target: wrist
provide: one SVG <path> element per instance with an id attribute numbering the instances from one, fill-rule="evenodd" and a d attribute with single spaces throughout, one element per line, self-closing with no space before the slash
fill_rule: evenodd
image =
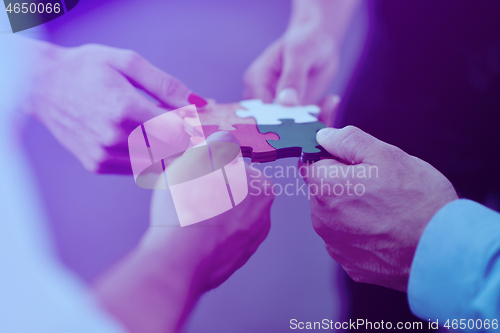
<path id="1" fill-rule="evenodd" d="M 28 114 L 36 115 L 36 113 L 40 108 L 35 106 L 35 101 L 38 95 L 43 94 L 44 87 L 47 87 L 47 83 L 52 79 L 61 64 L 60 62 L 63 48 L 50 43 L 26 38 L 22 38 L 20 41 L 23 52 L 25 55 L 25 72 L 28 77 L 28 84 L 26 88 L 28 92 L 26 96 L 30 96 L 22 106 L 21 104 L 21 109 Z"/>
<path id="2" fill-rule="evenodd" d="M 184 262 L 175 250 L 168 253 L 161 251 L 159 247 L 140 246 L 127 258 L 96 284 L 95 292 L 104 307 L 125 325 L 130 332 L 144 332 L 145 328 L 154 327 L 158 329 L 150 332 L 174 332 L 179 330 L 201 294 L 201 291 L 194 282 L 197 268 L 191 261 Z"/>

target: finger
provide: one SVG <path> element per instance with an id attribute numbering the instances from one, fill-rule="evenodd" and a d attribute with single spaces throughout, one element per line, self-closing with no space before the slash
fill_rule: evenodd
<path id="1" fill-rule="evenodd" d="M 244 96 L 247 99 L 251 99 L 255 98 L 260 99 L 266 103 L 271 103 L 274 97 L 279 74 L 281 70 L 281 55 L 282 47 L 280 42 L 275 42 L 268 47 L 252 64 L 246 72 L 244 78 L 245 89 Z"/>
<path id="2" fill-rule="evenodd" d="M 314 68 L 309 72 L 308 79 L 305 90 L 305 94 L 303 98 L 303 104 L 312 104 L 317 103 L 321 96 L 323 96 L 325 92 L 330 85 L 337 71 L 337 67 L 336 62 L 332 61 L 328 63 Z"/>
<path id="3" fill-rule="evenodd" d="M 284 55 L 282 71 L 277 86 L 277 90 L 276 102 L 285 105 L 291 106 L 300 104 L 303 100 L 305 93 L 307 81 L 308 80 L 309 64 L 305 62 L 299 57 L 293 54 L 289 54 Z"/>
<path id="4" fill-rule="evenodd" d="M 328 126 L 333 126 L 336 118 L 341 99 L 338 95 L 328 94 L 318 105 L 321 111 L 317 119 Z"/>
<path id="5" fill-rule="evenodd" d="M 164 104 L 172 107 L 177 108 L 190 104 L 194 104 L 199 107 L 203 107 L 207 104 L 206 100 L 194 93 L 180 81 L 174 77 L 162 71 L 131 50 L 130 52 L 122 52 L 121 57 L 112 63 L 112 66 L 126 76 L 133 84 L 147 92 Z"/>
<path id="6" fill-rule="evenodd" d="M 357 166 L 348 165 L 339 161 L 331 159 L 327 159 L 308 165 L 303 165 L 299 166 L 299 173 L 306 183 L 308 196 L 312 200 L 314 196 L 316 203 L 332 203 L 332 197 L 338 196 L 344 194 L 345 191 L 349 192 L 353 183 L 353 177 L 352 173 Z"/>
<path id="7" fill-rule="evenodd" d="M 335 180 L 334 177 L 330 177 L 332 168 L 342 168 L 343 166 L 347 166 L 346 164 L 341 162 L 334 159 L 326 159 L 313 163 L 304 163 L 299 160 L 298 165 L 298 171 L 300 176 L 304 179 L 307 184 L 311 183 L 320 182 L 322 179 L 328 181 Z"/>
<path id="8" fill-rule="evenodd" d="M 244 96 L 244 99 L 259 99 L 263 101 L 265 103 L 271 103 L 273 99 L 273 93 L 274 89 L 269 86 L 265 85 L 256 84 L 255 86 L 245 88 L 243 96 Z"/>
<path id="9" fill-rule="evenodd" d="M 365 162 L 374 162 L 382 158 L 402 151 L 398 148 L 381 141 L 357 128 L 353 126 L 347 126 L 341 129 L 329 128 L 325 128 L 319 131 L 316 137 L 319 144 L 332 155 L 349 164 L 357 164 Z"/>

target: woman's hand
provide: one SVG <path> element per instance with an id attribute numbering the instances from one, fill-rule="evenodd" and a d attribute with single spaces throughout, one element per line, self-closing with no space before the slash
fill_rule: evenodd
<path id="1" fill-rule="evenodd" d="M 274 100 L 286 105 L 309 104 L 317 102 L 331 82 L 337 70 L 339 59 L 338 46 L 333 35 L 316 22 L 309 22 L 292 27 L 280 38 L 268 47 L 250 66 L 246 72 L 244 79 L 245 87 L 245 98 L 258 98 L 268 103 Z"/>
<path id="2" fill-rule="evenodd" d="M 131 173 L 127 144 L 128 134 L 142 123 L 171 109 L 195 103 L 201 106 L 205 103 L 203 99 L 193 93 L 180 81 L 155 67 L 135 52 L 97 45 L 87 45 L 71 48 L 64 48 L 45 43 L 31 42 L 34 46 L 33 80 L 23 108 L 39 119 L 65 147 L 77 157 L 87 169 L 99 173 Z M 174 116 L 166 129 L 174 138 L 182 134 L 183 122 L 179 116 Z M 158 102 L 146 97 L 147 94 L 155 98 Z M 137 88 L 143 90 L 146 94 L 142 94 Z"/>
<path id="3" fill-rule="evenodd" d="M 326 90 L 336 74 L 339 62 L 339 48 L 351 19 L 352 15 L 358 4 L 357 0 L 348 1 L 330 0 L 293 0 L 292 5 L 292 12 L 288 27 L 283 36 L 268 47 L 250 66 L 244 75 L 245 91 L 245 98 L 258 98 L 268 103 L 274 101 L 285 105 L 308 104 L 317 103 Z"/>

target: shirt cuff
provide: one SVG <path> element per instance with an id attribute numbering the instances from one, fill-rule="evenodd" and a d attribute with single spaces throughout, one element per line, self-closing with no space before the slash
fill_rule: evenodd
<path id="1" fill-rule="evenodd" d="M 445 324 L 446 320 L 461 319 L 491 319 L 498 318 L 499 314 L 500 267 L 498 258 L 500 254 L 500 214 L 477 203 L 466 199 L 459 199 L 452 202 L 443 207 L 432 219 L 426 228 L 418 244 L 411 269 L 408 287 L 408 299 L 410 307 L 413 313 L 424 320 L 439 320 L 440 325 Z"/>

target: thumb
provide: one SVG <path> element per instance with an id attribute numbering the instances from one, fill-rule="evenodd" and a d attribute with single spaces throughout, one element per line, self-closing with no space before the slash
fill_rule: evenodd
<path id="1" fill-rule="evenodd" d="M 381 141 L 357 128 L 353 126 L 347 126 L 341 129 L 329 128 L 320 129 L 317 134 L 316 138 L 319 144 L 326 150 L 335 157 L 350 164 L 357 164 L 376 160 L 380 156 L 387 156 L 387 152 L 393 150 L 399 150 L 398 148 Z"/>
<path id="2" fill-rule="evenodd" d="M 113 62 L 113 66 L 130 80 L 134 85 L 150 94 L 163 104 L 175 108 L 179 108 L 190 104 L 194 104 L 198 107 L 202 107 L 206 105 L 207 101 L 201 97 L 195 94 L 178 79 L 162 71 L 134 52 L 126 52 L 122 57 Z"/>
<path id="3" fill-rule="evenodd" d="M 300 104 L 304 98 L 308 74 L 308 69 L 306 64 L 297 57 L 292 55 L 284 56 L 282 72 L 277 85 L 276 94 L 276 102 L 285 105 L 291 106 Z"/>

